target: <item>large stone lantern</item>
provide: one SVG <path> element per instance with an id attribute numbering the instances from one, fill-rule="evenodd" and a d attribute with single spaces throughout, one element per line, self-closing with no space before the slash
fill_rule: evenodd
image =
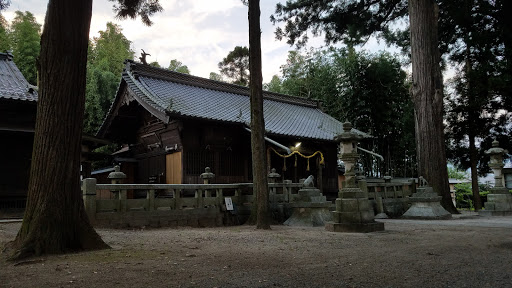
<path id="1" fill-rule="evenodd" d="M 336 200 L 336 211 L 333 212 L 333 222 L 327 222 L 325 226 L 326 230 L 336 232 L 367 232 L 380 231 L 384 230 L 384 223 L 375 222 L 373 209 L 369 203 L 368 196 L 355 184 L 355 165 L 359 155 L 357 152 L 357 145 L 362 136 L 353 132 L 351 123 L 345 122 L 343 125 L 343 132 L 335 138 L 340 141 L 341 151 L 341 155 L 340 159 L 344 161 L 345 165 L 345 183 L 340 191 Z"/>
<path id="2" fill-rule="evenodd" d="M 482 210 L 478 213 L 483 216 L 505 216 L 512 215 L 512 195 L 509 191 L 503 184 L 503 175 L 502 170 L 504 166 L 503 160 L 508 151 L 499 147 L 499 142 L 495 140 L 492 143 L 492 148 L 488 149 L 485 153 L 490 156 L 489 167 L 493 170 L 495 182 L 495 186 L 489 190 L 491 190 L 487 197 L 487 201 L 485 204 L 485 210 Z"/>

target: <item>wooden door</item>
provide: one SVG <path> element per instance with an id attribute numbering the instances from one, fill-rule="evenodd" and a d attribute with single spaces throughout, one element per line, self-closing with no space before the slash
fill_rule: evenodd
<path id="1" fill-rule="evenodd" d="M 182 184 L 182 152 L 174 152 L 176 153 L 168 154 L 166 156 L 166 183 L 169 184 Z"/>

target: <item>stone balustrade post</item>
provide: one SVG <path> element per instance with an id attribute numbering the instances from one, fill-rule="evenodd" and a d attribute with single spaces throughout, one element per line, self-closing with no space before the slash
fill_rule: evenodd
<path id="1" fill-rule="evenodd" d="M 196 208 L 203 208 L 203 191 L 202 189 L 199 189 L 195 190 L 195 195 L 197 206 Z"/>
<path id="2" fill-rule="evenodd" d="M 94 223 L 96 219 L 96 188 L 97 180 L 94 178 L 87 178 L 83 180 L 82 185 L 83 200 L 84 202 L 85 211 L 88 217 L 91 224 L 95 224 Z"/>
<path id="3" fill-rule="evenodd" d="M 155 210 L 155 191 L 154 189 L 150 189 L 147 194 L 148 208 L 149 211 L 151 211 Z"/>
<path id="4" fill-rule="evenodd" d="M 281 176 L 281 175 L 277 173 L 275 168 L 272 168 L 270 173 L 268 175 L 268 183 L 277 183 L 277 181 Z M 271 203 L 275 203 L 276 202 L 275 200 L 277 192 L 277 188 L 276 187 L 272 187 L 269 192 L 270 192 L 270 199 L 269 199 Z"/>
<path id="5" fill-rule="evenodd" d="M 173 189 L 173 193 L 174 205 L 173 209 L 181 209 L 181 191 L 178 189 Z"/>
<path id="6" fill-rule="evenodd" d="M 119 195 L 119 202 L 118 200 L 119 206 L 119 210 L 117 211 L 126 212 L 127 210 L 127 191 L 123 189 L 124 190 L 120 190 Z"/>

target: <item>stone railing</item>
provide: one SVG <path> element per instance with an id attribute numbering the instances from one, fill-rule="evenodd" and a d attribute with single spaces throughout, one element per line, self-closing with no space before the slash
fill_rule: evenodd
<path id="1" fill-rule="evenodd" d="M 94 178 L 83 179 L 82 189 L 85 208 L 91 222 L 103 226 L 138 226 L 151 225 L 160 226 L 175 225 L 210 226 L 222 225 L 219 221 L 219 214 L 226 210 L 225 203 L 225 198 L 230 198 L 235 207 L 235 211 L 250 210 L 250 206 L 254 198 L 252 191 L 253 183 L 221 184 L 97 184 Z M 291 203 L 298 199 L 298 190 L 304 186 L 300 183 L 284 182 L 286 183 L 269 183 L 269 199 L 271 204 L 286 203 Z M 110 190 L 114 195 L 114 199 L 96 199 L 96 193 L 100 190 Z M 145 193 L 147 197 L 140 199 L 127 199 L 127 190 L 133 190 L 135 194 Z M 201 224 L 202 220 L 207 224 Z"/>
<path id="2" fill-rule="evenodd" d="M 399 217 L 406 211 L 409 205 L 409 198 L 416 190 L 416 184 L 413 178 L 408 181 L 392 181 L 392 177 L 386 176 L 384 178 L 384 182 L 378 181 L 372 181 L 368 182 L 364 179 L 361 179 L 357 182 L 360 189 L 367 194 L 371 204 L 374 206 L 377 213 L 385 213 L 391 217 Z"/>
<path id="3" fill-rule="evenodd" d="M 374 199 L 377 197 L 382 197 L 382 199 L 390 199 L 403 198 L 411 196 L 414 192 L 415 187 L 415 183 L 411 182 L 400 183 L 398 182 L 392 182 L 388 183 L 366 183 L 368 194 L 369 199 Z"/>

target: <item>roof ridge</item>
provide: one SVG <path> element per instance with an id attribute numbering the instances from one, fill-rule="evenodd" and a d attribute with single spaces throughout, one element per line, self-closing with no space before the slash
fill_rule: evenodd
<path id="1" fill-rule="evenodd" d="M 205 78 L 188 74 L 181 73 L 166 69 L 143 64 L 130 60 L 125 60 L 126 65 L 125 70 L 129 71 L 136 79 L 140 75 L 179 83 L 181 84 L 230 93 L 248 96 L 250 95 L 250 89 L 247 87 Z M 303 106 L 319 108 L 320 106 L 320 101 L 311 99 L 277 93 L 263 90 L 263 97 L 266 99 Z"/>

